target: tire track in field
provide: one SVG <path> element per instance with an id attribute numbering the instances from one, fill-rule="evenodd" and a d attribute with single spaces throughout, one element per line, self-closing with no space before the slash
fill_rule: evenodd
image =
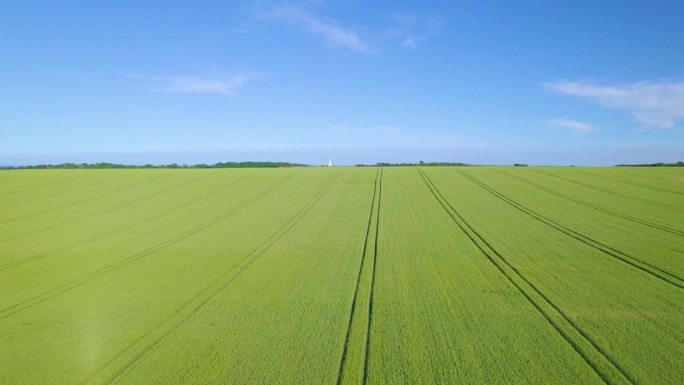
<path id="1" fill-rule="evenodd" d="M 372 333 L 372 326 L 374 305 L 375 283 L 378 248 L 379 228 L 382 190 L 382 167 L 380 171 L 380 176 L 378 184 L 378 193 L 377 212 L 375 228 L 375 233 L 372 268 L 371 279 L 371 284 L 368 311 L 368 318 L 367 335 L 365 351 L 364 366 L 363 383 L 364 385 L 368 383 L 370 360 L 370 349 Z"/>
<path id="2" fill-rule="evenodd" d="M 29 190 L 31 190 L 50 186 L 56 184 L 83 178 L 89 175 L 79 175 L 74 177 L 66 179 L 58 179 L 58 180 L 36 186 L 33 186 L 14 191 L 8 192 L 2 194 L 3 199 L 5 195 L 11 195 Z M 30 199 L 30 200 L 41 199 L 51 196 L 57 195 L 55 194 L 53 195 L 48 195 Z M 8 207 L 12 205 L 12 204 L 5 206 L 0 206 L 0 208 Z M 30 178 L 31 180 L 38 178 Z M 57 193 L 60 194 L 62 193 Z"/>
<path id="3" fill-rule="evenodd" d="M 598 174 L 593 173 L 582 170 L 581 172 L 586 174 L 595 176 L 615 181 L 622 183 L 628 184 L 657 191 L 675 194 L 680 195 L 684 195 L 684 191 L 677 191 L 666 189 L 651 186 L 631 181 Z"/>
<path id="4" fill-rule="evenodd" d="M 671 209 L 675 209 L 680 211 L 684 210 L 680 207 L 671 205 L 664 203 L 642 198 L 632 196 L 618 192 L 606 189 L 589 184 L 577 181 L 557 175 L 539 170 L 532 169 L 530 170 L 539 173 L 579 185 L 598 191 L 617 196 L 650 204 Z"/>
<path id="5" fill-rule="evenodd" d="M 0 207 L 0 209 L 19 205 L 33 202 L 39 200 L 53 197 L 70 193 L 86 188 L 94 186 L 100 184 L 108 182 L 128 176 L 129 175 L 124 174 L 122 175 L 118 175 L 112 178 L 107 179 L 98 181 L 71 189 L 64 191 L 39 197 L 29 199 L 24 201 L 14 202 Z M 69 181 L 75 179 L 79 179 L 82 177 L 90 176 L 88 175 L 84 175 L 82 176 L 76 177 L 66 180 Z M 10 221 L 5 221 L 0 223 L 5 223 Z M 47 186 L 51 184 L 45 185 Z"/>
<path id="6" fill-rule="evenodd" d="M 166 175 L 158 176 L 137 184 L 124 187 L 116 190 L 110 191 L 73 202 L 60 206 L 55 206 L 39 212 L 17 217 L 2 221 L 0 224 L 4 224 L 38 216 L 55 211 L 73 206 L 76 206 L 83 203 L 101 198 L 107 196 L 119 193 L 128 189 L 134 188 L 147 183 L 160 179 L 169 177 L 175 174 L 168 174 Z M 102 181 L 91 185 L 85 186 L 69 191 L 72 192 L 98 184 L 103 183 Z M 123 175 L 116 178 L 110 179 L 104 182 L 107 182 L 127 176 Z"/>
<path id="7" fill-rule="evenodd" d="M 159 193 L 141 197 L 98 213 L 94 215 L 81 218 L 74 220 L 67 221 L 39 228 L 33 228 L 25 232 L 11 235 L 0 239 L 0 243 L 7 240 L 13 240 L 28 235 L 38 233 L 44 231 L 54 229 L 66 225 L 77 223 L 81 221 L 91 219 L 129 205 L 134 204 L 150 197 L 161 195 Z M 129 186 L 120 190 L 111 193 L 120 192 L 132 188 L 136 188 L 159 179 L 160 179 L 176 175 L 174 174 L 171 174 L 162 176 L 144 181 L 135 185 Z M 172 188 L 161 193 L 164 194 L 190 182 L 187 182 L 180 185 L 172 187 Z M 97 196 L 89 199 L 88 200 L 100 198 L 106 195 L 110 195 L 107 192 L 106 194 Z M 31 216 L 37 216 L 46 212 L 41 212 Z M 60 208 L 46 210 L 48 211 L 52 211 Z M 195 180 L 205 176 L 202 176 L 194 179 Z"/>
<path id="8" fill-rule="evenodd" d="M 20 184 L 25 183 L 28 181 L 30 181 L 41 178 L 44 175 L 31 175 L 33 176 L 23 178 L 23 179 L 18 180 L 14 180 L 10 182 L 4 184 L 5 189 L 8 185 L 10 186 L 16 184 Z M 11 190 L 0 193 L 0 196 L 9 195 L 13 194 L 14 193 L 24 191 L 30 189 L 35 188 L 35 185 L 34 187 L 22 188 L 24 189 L 16 190 Z"/>
<path id="9" fill-rule="evenodd" d="M 460 229 L 492 264 L 526 299 L 544 318 L 602 380 L 609 385 L 626 383 L 636 385 L 637 381 L 608 353 L 555 303 L 535 285 L 528 279 L 487 241 L 480 235 L 442 195 L 424 171 L 417 168 L 418 172 L 437 201 Z"/>
<path id="10" fill-rule="evenodd" d="M 684 290 L 684 279 L 675 274 L 641 259 L 616 249 L 606 244 L 587 236 L 577 232 L 550 219 L 509 198 L 476 179 L 462 170 L 451 169 L 461 174 L 485 190 L 506 203 L 522 212 L 547 225 L 611 257 L 621 261 L 635 268 L 652 276 L 679 288 Z"/>
<path id="11" fill-rule="evenodd" d="M 110 265 L 98 269 L 78 279 L 42 294 L 0 310 L 0 320 L 4 319 L 19 312 L 68 292 L 121 267 L 135 261 L 168 247 L 208 228 L 230 216 L 243 208 L 248 206 L 277 188 L 295 175 L 295 173 L 280 180 L 267 189 L 251 198 L 237 205 L 201 224 L 172 238 L 134 254 Z"/>
<path id="12" fill-rule="evenodd" d="M 668 178 L 664 178 L 651 175 L 636 174 L 630 173 L 632 172 L 619 171 L 620 174 L 625 175 L 629 175 L 633 177 L 638 177 L 652 179 L 657 180 L 661 182 L 666 182 L 670 180 Z"/>
<path id="13" fill-rule="evenodd" d="M 372 242 L 377 251 L 377 231 L 371 241 L 371 228 L 373 220 L 373 213 L 376 212 L 376 232 L 377 230 L 378 215 L 379 201 L 376 209 L 376 199 L 378 188 L 379 177 L 382 169 L 380 168 L 376 173 L 373 192 L 367 225 L 362 254 L 358 272 L 357 279 L 347 327 L 338 373 L 336 384 L 339 385 L 343 384 L 343 378 L 347 376 L 347 371 L 353 371 L 353 369 L 346 368 L 350 339 L 353 321 L 358 316 L 356 312 L 357 301 L 360 295 L 359 291 L 362 279 L 362 272 L 365 271 L 364 267 L 368 268 L 366 265 L 366 259 L 368 252 L 368 245 Z M 366 334 L 367 336 L 370 330 L 367 324 Z M 365 373 L 366 362 L 364 360 L 363 371 Z M 375 260 L 375 252 L 372 259 Z M 364 355 L 365 358 L 365 350 Z"/>
<path id="14" fill-rule="evenodd" d="M 217 189 L 208 192 L 204 194 L 186 201 L 154 215 L 149 217 L 143 218 L 137 221 L 120 226 L 104 233 L 99 234 L 92 237 L 69 244 L 59 248 L 5 264 L 0 266 L 1 271 L 54 255 L 64 251 L 72 249 L 131 229 L 145 224 L 173 213 L 184 208 L 208 198 L 213 195 L 226 190 L 232 187 L 248 177 L 249 176 L 243 176 Z M 202 176 L 189 181 L 193 182 L 203 177 Z M 159 194 L 155 194 L 157 197 Z"/>
<path id="15" fill-rule="evenodd" d="M 110 360 L 82 382 L 84 384 L 98 383 L 109 384 L 130 370 L 130 368 L 150 351 L 185 323 L 215 296 L 226 288 L 293 228 L 320 200 L 334 183 L 341 171 L 337 171 L 311 199 L 284 224 L 264 241 L 245 256 L 226 270 L 216 279 L 153 328 L 146 332 L 131 344 L 119 352 Z M 120 367 L 116 365 L 118 361 L 122 361 Z"/>
<path id="16" fill-rule="evenodd" d="M 72 225 L 79 222 L 91 219 L 108 214 L 124 207 L 130 206 L 151 198 L 163 195 L 190 184 L 213 174 L 208 173 L 195 178 L 188 181 L 172 187 L 160 193 L 157 192 L 140 197 L 110 208 L 94 215 L 63 222 L 40 228 L 35 228 L 18 234 L 14 234 L 4 238 L 0 238 L 0 242 L 8 240 L 14 240 L 29 235 L 61 227 L 65 225 Z M 3 266 L 0 266 L 0 271 L 3 271 Z"/>
<path id="17" fill-rule="evenodd" d="M 586 201 L 581 200 L 554 190 L 521 177 L 496 169 L 489 169 L 519 180 L 552 194 L 560 197 L 583 205 L 605 213 L 625 219 L 633 222 L 680 236 L 684 236 L 684 231 L 672 228 L 667 226 L 644 220 L 610 210 Z"/>

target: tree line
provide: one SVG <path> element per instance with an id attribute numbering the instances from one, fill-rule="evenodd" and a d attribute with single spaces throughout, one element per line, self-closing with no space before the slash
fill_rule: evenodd
<path id="1" fill-rule="evenodd" d="M 662 163 L 642 164 L 621 164 L 615 166 L 617 167 L 684 167 L 684 162 L 678 161 L 680 162 L 672 163 Z"/>
<path id="2" fill-rule="evenodd" d="M 243 162 L 219 162 L 211 165 L 205 164 L 196 164 L 192 165 L 182 164 L 180 165 L 175 163 L 163 165 L 155 165 L 151 164 L 139 165 L 130 165 L 104 162 L 96 163 L 72 163 L 50 164 L 19 166 L 14 166 L 0 167 L 0 169 L 136 169 L 169 168 L 173 169 L 188 168 L 273 168 L 296 167 L 307 167 L 309 165 L 285 162 L 271 162 L 267 161 L 263 162 L 247 161 Z"/>

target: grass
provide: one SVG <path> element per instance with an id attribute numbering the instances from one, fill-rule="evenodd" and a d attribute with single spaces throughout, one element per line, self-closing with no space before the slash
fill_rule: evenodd
<path id="1" fill-rule="evenodd" d="M 0 170 L 0 383 L 69 384 L 229 383 L 298 384 L 468 383 L 473 384 L 677 384 L 684 381 L 684 171 L 676 168 L 413 167 L 363 168 L 136 170 Z"/>

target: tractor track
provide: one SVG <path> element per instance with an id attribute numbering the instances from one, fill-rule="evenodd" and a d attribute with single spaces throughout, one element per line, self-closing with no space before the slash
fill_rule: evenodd
<path id="1" fill-rule="evenodd" d="M 659 267 L 623 252 L 601 242 L 579 233 L 545 217 L 509 198 L 493 189 L 461 170 L 451 169 L 461 174 L 491 194 L 522 212 L 547 225 L 603 253 L 603 254 L 625 263 L 662 281 L 684 290 L 684 279 Z"/>
<path id="2" fill-rule="evenodd" d="M 680 288 L 684 290 L 684 279 L 659 267 L 623 252 L 612 247 L 562 225 L 534 211 L 511 199 L 476 179 L 476 178 L 463 171 L 451 168 L 459 173 L 491 194 L 513 207 L 539 221 L 595 249 L 600 251 L 604 254 L 621 261 L 646 273 L 663 281 Z"/>
<path id="3" fill-rule="evenodd" d="M 39 212 L 17 217 L 11 218 L 0 222 L 2 224 L 10 223 L 16 221 L 34 217 L 66 208 L 79 205 L 86 202 L 91 201 L 107 196 L 119 193 L 128 189 L 134 188 L 152 181 L 172 176 L 172 174 L 168 174 L 149 179 L 140 183 L 104 193 L 73 202 L 60 206 L 55 206 Z M 91 185 L 69 191 L 72 192 L 88 187 L 93 186 Z M 124 176 L 119 176 L 116 180 Z M 106 180 L 111 181 L 112 179 Z M 97 184 L 102 183 L 98 182 Z"/>
<path id="4" fill-rule="evenodd" d="M 13 185 L 19 184 L 20 185 L 27 182 L 27 181 L 31 181 L 43 177 L 43 175 L 32 175 L 32 176 L 17 180 L 14 180 L 3 185 L 3 188 L 7 188 L 9 185 L 10 189 Z M 0 193 L 0 197 L 1 197 L 5 195 L 10 195 L 14 193 L 29 190 L 36 187 L 25 187 L 18 190 L 11 190 Z M 6 171 L 8 170 L 3 170 Z"/>
<path id="5" fill-rule="evenodd" d="M 344 369 L 347 361 L 347 357 L 353 320 L 355 318 L 357 302 L 359 295 L 359 289 L 361 285 L 361 279 L 364 268 L 368 251 L 368 246 L 371 241 L 371 228 L 373 220 L 373 216 L 374 210 L 378 215 L 379 201 L 376 209 L 376 197 L 378 190 L 379 177 L 382 169 L 380 168 L 376 173 L 374 183 L 374 187 L 366 230 L 362 254 L 358 272 L 357 279 L 350 311 L 342 353 L 340 361 L 336 384 L 341 385 L 344 375 Z M 377 252 L 377 231 L 372 242 Z M 368 362 L 364 361 L 364 374 Z M 367 335 L 370 331 L 368 324 Z M 377 219 L 376 221 L 376 231 L 377 229 Z M 372 256 L 375 260 L 376 255 Z"/>
<path id="6" fill-rule="evenodd" d="M 460 229 L 492 264 L 527 300 L 546 320 L 556 331 L 580 356 L 607 385 L 624 383 L 637 384 L 635 380 L 627 371 L 556 304 L 504 257 L 466 221 L 444 197 L 424 171 L 417 168 L 418 172 L 435 198 Z M 595 355 L 599 355 L 600 363 L 590 356 L 590 350 Z"/>
<path id="7" fill-rule="evenodd" d="M 603 175 L 593 173 L 583 170 L 582 173 L 602 178 L 608 179 L 614 181 L 640 187 L 645 188 L 656 191 L 674 194 L 680 195 L 684 195 L 684 192 L 660 188 L 647 185 L 639 183 L 621 179 Z"/>
<path id="8" fill-rule="evenodd" d="M 160 193 L 156 192 L 140 197 L 110 208 L 96 214 L 68 221 L 66 221 L 39 228 L 35 228 L 25 232 L 11 235 L 0 239 L 0 242 L 17 239 L 25 236 L 61 227 L 65 225 L 70 225 L 87 220 L 111 213 L 119 209 L 139 203 L 148 199 L 162 195 L 188 185 L 212 174 L 207 174 L 192 179 L 167 189 Z"/>
<path id="9" fill-rule="evenodd" d="M 674 234 L 675 235 L 684 236 L 684 231 L 683 231 L 666 226 L 637 218 L 610 210 L 600 206 L 569 196 L 521 177 L 496 169 L 489 169 L 495 171 L 513 178 L 517 179 L 542 190 L 557 196 L 605 213 L 628 220 L 632 222 Z"/>
<path id="10" fill-rule="evenodd" d="M 76 187 L 68 190 L 44 196 L 29 199 L 24 201 L 14 202 L 0 207 L 2 209 L 32 202 L 43 199 L 52 198 L 56 196 L 67 194 L 84 189 L 90 187 L 126 177 L 127 175 L 118 175 L 112 178 L 102 180 L 81 186 Z M 66 180 L 68 181 L 75 179 L 80 179 L 89 175 L 84 175 L 76 177 Z M 12 220 L 1 222 L 0 223 L 4 223 L 12 221 Z M 65 180 L 61 180 L 63 183 Z M 43 186 L 49 186 L 49 184 Z"/>
<path id="11" fill-rule="evenodd" d="M 5 195 L 11 195 L 22 192 L 51 186 L 55 184 L 71 181 L 84 178 L 89 175 L 79 175 L 66 179 L 60 179 L 44 184 L 23 188 L 19 190 L 15 190 L 10 192 L 6 192 L 2 194 L 2 198 L 5 199 Z M 28 201 L 14 202 L 0 207 L 0 209 L 13 206 L 19 204 L 54 196 L 73 191 L 73 190 L 64 191 L 53 194 L 33 198 L 26 200 Z M 32 179 L 38 179 L 36 178 L 29 178 Z"/>
<path id="12" fill-rule="evenodd" d="M 180 204 L 149 217 L 143 218 L 137 221 L 123 225 L 103 233 L 63 246 L 59 248 L 5 264 L 0 266 L 1 271 L 28 263 L 37 260 L 41 259 L 87 244 L 94 242 L 99 240 L 146 224 L 155 220 L 174 213 L 184 208 L 208 198 L 213 195 L 224 191 L 234 186 L 247 177 L 243 177 L 212 191 L 198 197 L 195 197 Z M 189 183 L 201 178 L 203 177 L 192 179 Z M 140 200 L 131 203 L 136 203 Z M 173 191 L 171 189 L 166 191 Z M 159 194 L 155 194 L 157 197 Z"/>
<path id="13" fill-rule="evenodd" d="M 226 270 L 215 280 L 168 316 L 161 322 L 141 336 L 131 344 L 119 352 L 108 362 L 81 383 L 88 384 L 98 377 L 106 377 L 101 381 L 95 381 L 99 383 L 109 384 L 128 371 L 142 358 L 155 347 L 185 323 L 205 305 L 220 292 L 226 288 L 293 228 L 320 200 L 334 183 L 341 171 L 337 171 L 324 185 L 301 209 L 282 226 L 272 234 L 263 242 L 244 257 Z M 115 368 L 111 374 L 102 374 L 119 360 L 123 360 L 122 366 Z M 133 352 L 131 357 L 124 357 L 135 348 L 140 345 L 137 352 Z M 155 335 L 151 341 L 145 342 L 149 337 Z"/>
<path id="14" fill-rule="evenodd" d="M 378 198 L 377 213 L 375 227 L 374 252 L 372 267 L 368 313 L 368 321 L 364 363 L 363 380 L 364 385 L 368 383 L 370 363 L 370 350 L 372 339 L 372 328 L 374 309 L 374 303 L 376 278 L 377 262 L 378 247 L 379 229 L 382 192 L 382 169 L 381 167 L 378 189 Z"/>
<path id="15" fill-rule="evenodd" d="M 602 188 L 589 184 L 576 181 L 575 180 L 539 170 L 532 169 L 532 171 L 556 178 L 561 180 L 575 184 L 598 191 L 612 195 L 619 196 L 630 200 L 637 201 L 657 206 L 663 207 L 669 209 L 675 209 L 679 211 L 684 211 L 683 207 L 674 206 L 660 202 L 654 201 L 648 199 L 640 198 L 614 191 Z"/>
<path id="16" fill-rule="evenodd" d="M 0 320 L 4 319 L 10 316 L 61 295 L 77 288 L 99 277 L 107 274 L 123 266 L 154 253 L 183 240 L 212 226 L 253 203 L 277 188 L 295 175 L 294 173 L 280 180 L 267 189 L 247 200 L 229 209 L 207 221 L 180 234 L 161 243 L 148 248 L 107 266 L 98 269 L 85 276 L 42 294 L 0 310 Z"/>

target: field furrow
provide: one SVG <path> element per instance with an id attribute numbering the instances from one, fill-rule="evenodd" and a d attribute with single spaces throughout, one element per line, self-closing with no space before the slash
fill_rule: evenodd
<path id="1" fill-rule="evenodd" d="M 231 208 L 187 231 L 118 261 L 114 263 L 98 269 L 82 277 L 44 293 L 11 305 L 0 310 L 0 320 L 36 305 L 68 292 L 88 282 L 111 272 L 125 265 L 162 250 L 176 243 L 186 239 L 210 227 L 232 215 L 241 209 L 253 203 L 274 190 L 288 180 L 291 175 L 279 180 L 267 189 L 255 196 Z"/>
<path id="2" fill-rule="evenodd" d="M 261 169 L 29 170 L 0 171 L 0 283 L 0 384 L 84 384 L 133 385 L 162 384 L 233 385 L 346 384 L 631 385 L 672 385 L 684 383 L 684 267 L 684 173 L 676 168 L 486 167 L 316 167 Z"/>
<path id="3" fill-rule="evenodd" d="M 506 176 L 489 168 L 471 168 L 463 171 L 475 177 L 481 182 L 519 204 L 556 223 L 575 232 L 628 255 L 639 259 L 680 277 L 684 276 L 684 244 L 682 236 L 651 227 L 641 226 L 628 219 L 605 213 L 545 191 L 515 178 Z M 526 178 L 538 184 L 576 199 L 587 200 L 594 204 L 613 211 L 629 213 L 631 217 L 648 220 L 675 229 L 680 229 L 682 215 L 672 210 L 654 207 L 647 207 L 637 202 L 618 197 L 610 197 L 596 191 L 588 190 L 581 186 L 571 184 L 559 179 L 544 176 L 531 170 L 510 167 L 501 169 L 510 174 Z M 491 194 L 481 189 L 481 193 Z"/>
<path id="4" fill-rule="evenodd" d="M 370 298 L 372 293 L 375 259 L 377 251 L 377 232 L 379 224 L 379 206 L 380 192 L 378 187 L 381 183 L 381 169 L 377 170 L 375 178 L 364 242 L 362 255 L 350 310 L 336 384 L 361 384 L 366 382 L 368 359 L 367 354 L 370 341 L 369 335 L 370 325 Z"/>
<path id="5" fill-rule="evenodd" d="M 626 184 L 643 188 L 660 192 L 670 193 L 671 194 L 684 195 L 683 191 L 676 190 L 665 188 L 660 188 L 655 186 L 634 181 L 633 178 L 625 180 L 625 179 L 615 177 L 614 174 L 609 175 L 592 173 L 593 172 L 583 171 L 587 174 L 604 178 Z"/>
<path id="6" fill-rule="evenodd" d="M 605 208 L 584 200 L 578 199 L 574 197 L 549 188 L 522 177 L 508 173 L 500 169 L 491 169 L 508 176 L 522 181 L 526 183 L 556 196 L 569 200 L 605 213 L 625 219 L 635 223 L 650 227 L 677 235 L 684 236 L 684 231 L 671 227 L 655 223 L 622 213 Z"/>
<path id="7" fill-rule="evenodd" d="M 218 189 L 207 192 L 181 203 L 161 212 L 149 217 L 146 217 L 136 221 L 127 223 L 103 233 L 63 246 L 59 248 L 28 257 L 2 265 L 0 265 L 0 271 L 4 270 L 53 255 L 106 238 L 135 228 L 146 224 L 152 221 L 165 217 L 191 205 L 196 204 L 214 195 L 233 187 L 245 178 L 240 178 L 222 186 Z M 135 200 L 135 204 L 145 199 Z M 196 179 L 186 182 L 191 184 Z M 70 222 L 69 225 L 73 224 L 75 222 Z M 93 215 L 90 219 L 98 215 Z M 123 206 L 128 206 L 130 202 L 125 205 Z"/>
<path id="8" fill-rule="evenodd" d="M 49 221 L 49 225 L 41 227 L 32 227 L 28 230 L 7 235 L 6 237 L 0 238 L 0 242 L 10 240 L 15 240 L 18 238 L 66 226 L 72 226 L 84 221 L 88 220 L 112 213 L 117 210 L 141 203 L 142 202 L 158 198 L 160 195 L 172 193 L 178 189 L 192 184 L 203 178 L 210 176 L 210 174 L 203 174 L 173 186 L 160 185 L 160 189 L 153 189 L 152 192 L 145 195 L 138 195 L 129 200 L 119 203 L 114 206 L 105 208 L 104 210 L 95 213 L 87 212 L 81 215 L 79 209 L 79 216 L 58 222 Z M 149 188 L 145 190 L 151 190 Z"/>
<path id="9" fill-rule="evenodd" d="M 524 213 L 517 208 L 492 194 L 487 193 L 478 185 L 464 175 L 450 170 L 426 169 L 427 173 L 448 201 L 489 244 L 548 298 L 593 341 L 637 383 L 644 384 L 679 383 L 682 364 L 674 358 L 684 349 L 684 336 L 679 328 L 683 321 L 680 309 L 684 308 L 684 299 L 681 288 L 646 274 L 619 260 L 606 257 L 605 253 L 584 243 L 576 241 L 554 228 Z M 508 183 L 489 170 L 477 168 L 466 168 L 464 172 L 486 178 L 489 183 Z M 612 232 L 604 226 L 604 237 L 612 239 Z M 566 212 L 576 214 L 565 207 L 559 207 Z M 641 244 L 642 249 L 647 249 L 649 244 Z M 656 254 L 648 254 L 649 258 L 655 259 Z M 639 238 L 630 241 L 639 244 Z M 545 208 L 541 201 L 536 202 Z"/>
<path id="10" fill-rule="evenodd" d="M 364 355 L 363 378 L 363 383 L 366 384 L 369 380 L 369 372 L 372 364 L 371 357 L 371 349 L 370 347 L 373 340 L 373 327 L 374 305 L 376 281 L 376 277 L 378 253 L 378 238 L 380 230 L 380 215 L 382 196 L 382 178 L 383 172 L 381 167 L 380 171 L 380 175 L 377 186 L 378 190 L 378 195 L 376 215 L 375 226 L 375 236 L 373 244 L 373 257 L 371 267 L 371 271 L 370 292 L 368 302 L 368 320 L 366 330 L 366 338 Z"/>
<path id="11" fill-rule="evenodd" d="M 40 179 L 42 183 L 30 183 L 29 186 L 23 187 L 19 189 L 6 192 L 3 193 L 2 197 L 5 204 L 3 206 L 9 206 L 13 205 L 18 201 L 15 201 L 13 195 L 29 191 L 31 193 L 22 194 L 23 197 L 29 196 L 29 199 L 25 199 L 21 202 L 29 202 L 35 199 L 41 199 L 74 191 L 73 186 L 69 186 L 66 191 L 55 188 L 55 185 L 71 182 L 88 177 L 88 174 L 82 172 L 75 175 L 72 173 L 67 173 L 70 177 L 65 177 L 65 173 L 61 172 L 54 173 L 54 172 L 37 171 L 36 173 L 39 173 L 38 177 L 32 178 L 30 180 Z M 54 178 L 54 181 L 44 180 L 49 178 Z M 40 194 L 44 189 L 48 190 L 44 194 Z M 38 196 L 33 196 L 35 194 Z"/>
<path id="12" fill-rule="evenodd" d="M 479 383 L 498 384 L 567 383 L 604 383 L 601 378 L 519 290 L 487 259 L 464 231 L 457 226 L 418 172 L 407 168 L 395 169 L 387 168 L 383 180 L 383 214 L 380 219 L 380 226 L 376 272 L 375 307 L 368 382 L 372 384 L 393 383 L 429 384 L 436 383 Z M 518 365 L 524 365 L 526 370 L 517 370 Z"/>
<path id="13" fill-rule="evenodd" d="M 126 177 L 129 175 L 124 174 L 122 175 L 118 175 L 114 177 L 94 182 L 68 190 L 46 196 L 38 197 L 12 203 L 0 206 L 0 209 L 5 209 L 6 212 L 8 207 L 12 207 L 20 205 L 24 206 L 23 210 L 27 210 L 25 208 L 28 203 L 35 203 L 36 200 L 43 200 L 43 199 L 51 201 L 56 197 L 63 195 L 73 195 L 74 192 L 102 184 L 109 183 Z M 74 205 L 84 202 L 85 200 L 78 200 L 80 201 L 70 202 L 64 205 L 56 207 L 50 207 L 49 209 L 42 212 L 31 213 L 22 217 L 20 217 L 5 219 L 0 223 L 5 223 L 42 214 L 43 212 L 47 212 Z M 126 186 L 114 192 L 108 191 L 101 194 L 99 196 L 105 196 L 116 193 L 131 187 L 132 186 Z M 87 200 L 99 198 L 96 196 L 87 198 Z M 142 183 L 146 183 L 149 181 L 145 181 Z M 118 183 L 113 184 L 118 186 Z"/>
<path id="14" fill-rule="evenodd" d="M 219 277 L 176 310 L 165 319 L 130 345 L 124 350 L 116 354 L 113 359 L 95 373 L 87 378 L 83 383 L 99 383 L 108 384 L 116 380 L 120 376 L 126 373 L 131 366 L 144 357 L 144 355 L 191 318 L 195 314 L 210 300 L 229 285 L 286 234 L 317 204 L 334 182 L 340 173 L 333 175 L 327 183 L 289 220 L 281 227 L 253 250 L 222 273 Z"/>
<path id="15" fill-rule="evenodd" d="M 365 232 L 367 201 L 354 199 L 368 196 L 372 189 L 373 174 L 349 175 L 344 171 L 321 199 L 287 228 L 287 232 L 226 287 L 211 298 L 191 317 L 147 352 L 143 360 L 137 361 L 113 381 L 114 385 L 146 383 L 151 372 L 159 382 L 177 381 L 190 383 L 200 373 L 204 384 L 279 383 L 334 383 L 337 379 L 340 355 L 349 315 L 349 294 L 355 287 Z M 199 337 L 188 342 L 186 335 L 194 335 Z"/>
<path id="16" fill-rule="evenodd" d="M 458 226 L 478 248 L 482 253 L 521 293 L 544 317 L 602 379 L 607 384 L 620 384 L 624 383 L 635 384 L 635 382 L 614 359 L 589 336 L 552 301 L 512 265 L 495 249 L 450 205 L 425 173 L 418 170 L 436 199 L 447 212 Z"/>
<path id="17" fill-rule="evenodd" d="M 637 257 L 630 255 L 601 242 L 561 225 L 510 199 L 504 195 L 489 187 L 462 170 L 456 170 L 488 192 L 515 208 L 549 226 L 563 233 L 604 253 L 606 255 L 617 259 L 629 265 L 679 288 L 684 288 L 684 279 L 676 274 L 654 265 Z"/>
<path id="18" fill-rule="evenodd" d="M 559 175 L 546 171 L 535 169 L 533 171 L 569 182 L 575 184 L 608 194 L 621 197 L 655 206 L 659 206 L 680 211 L 684 210 L 681 205 L 676 205 L 665 202 L 637 196 L 637 194 L 626 194 L 617 190 L 621 190 L 618 188 L 608 188 L 595 185 L 597 184 L 579 181 L 574 178 Z"/>

